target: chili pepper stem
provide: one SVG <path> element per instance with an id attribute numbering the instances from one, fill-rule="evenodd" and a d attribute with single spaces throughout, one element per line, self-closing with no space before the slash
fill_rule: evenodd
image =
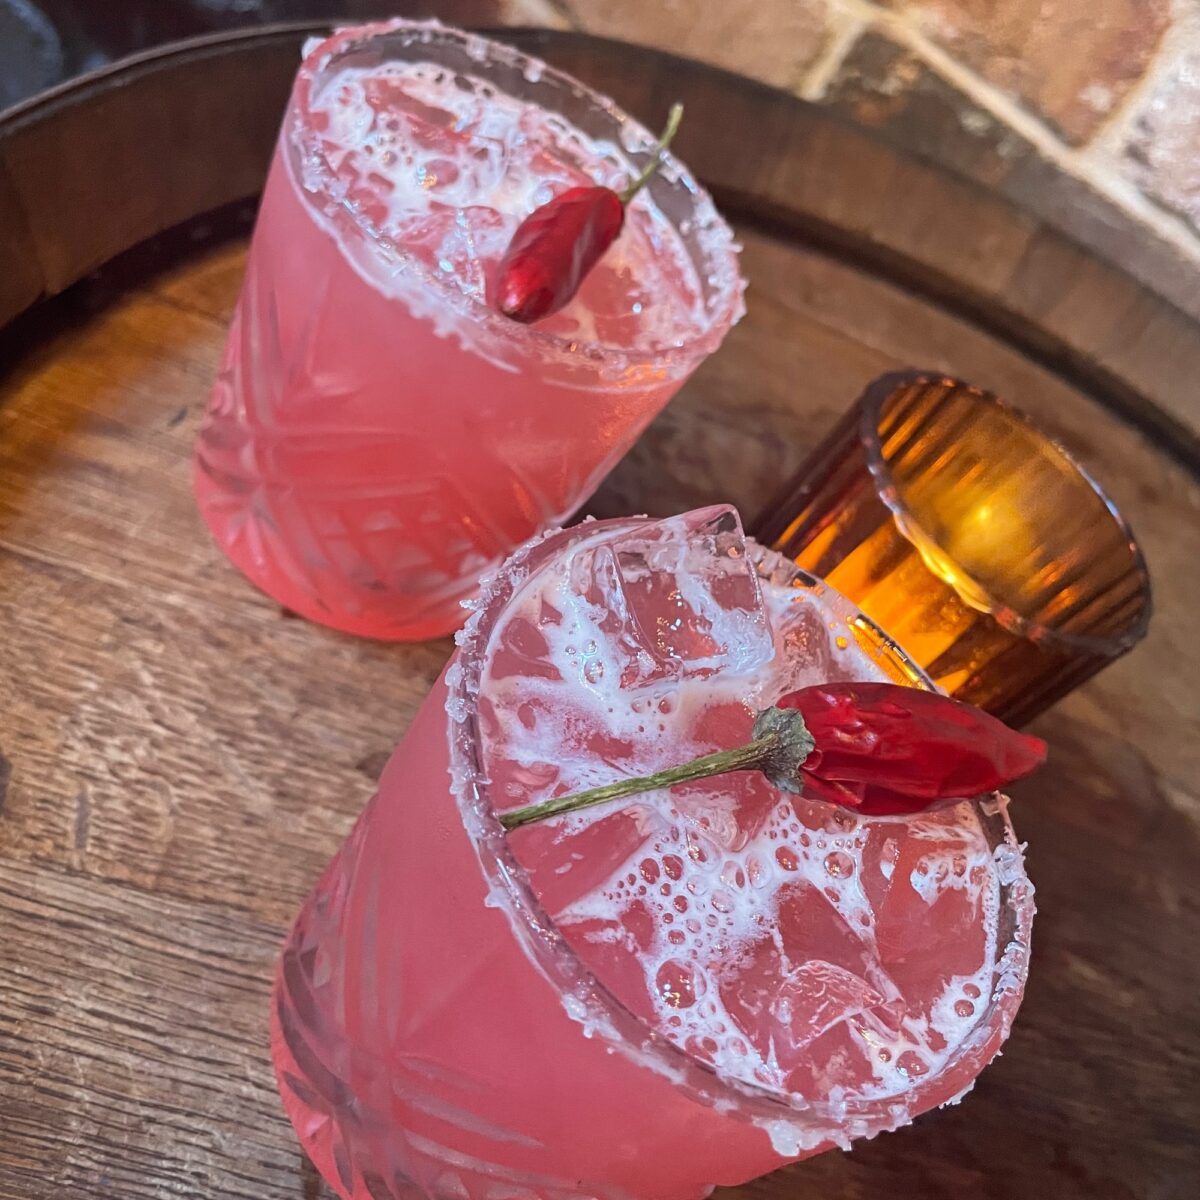
<path id="1" fill-rule="evenodd" d="M 683 104 L 676 102 L 671 107 L 665 128 L 654 150 L 654 157 L 631 184 L 619 194 L 622 205 L 626 206 L 649 181 L 661 166 L 664 153 L 669 147 L 679 127 L 683 114 Z"/>
<path id="2" fill-rule="evenodd" d="M 740 747 L 708 754 L 681 765 L 645 776 L 629 778 L 574 794 L 555 798 L 500 814 L 499 819 L 505 829 L 510 830 L 551 817 L 601 804 L 605 802 L 738 770 L 762 769 L 779 745 L 779 734 L 771 733 Z"/>

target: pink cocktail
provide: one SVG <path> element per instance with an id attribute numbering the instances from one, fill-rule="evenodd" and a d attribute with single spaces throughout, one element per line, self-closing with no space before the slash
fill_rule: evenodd
<path id="1" fill-rule="evenodd" d="M 447 633 L 462 622 L 461 601 L 517 544 L 571 514 L 738 318 L 742 290 L 731 233 L 685 168 L 668 154 L 661 173 L 631 206 L 623 233 L 566 309 L 531 328 L 512 322 L 490 307 L 493 271 L 519 221 L 557 192 L 581 183 L 625 184 L 649 159 L 654 138 L 606 99 L 514 49 L 429 23 L 396 22 L 342 31 L 307 49 L 267 182 L 240 301 L 196 456 L 196 490 L 203 517 L 232 561 L 263 590 L 301 615 L 360 635 L 412 639 Z"/>
<path id="2" fill-rule="evenodd" d="M 284 1103 L 311 1157 L 342 1197 L 636 1197 L 689 1200 L 823 1149 L 904 1124 L 919 1112 L 962 1096 L 1005 1039 L 1024 986 L 1033 896 L 1001 797 L 967 802 L 924 816 L 863 818 L 770 788 L 757 774 L 741 773 L 639 797 L 505 834 L 494 813 L 746 742 L 754 711 L 795 687 L 830 679 L 888 679 L 930 686 L 905 656 L 842 598 L 773 553 L 744 542 L 734 510 L 719 507 L 669 520 L 586 523 L 528 544 L 488 580 L 456 654 L 390 761 L 376 795 L 301 914 L 281 961 L 273 1007 L 273 1050 Z"/>

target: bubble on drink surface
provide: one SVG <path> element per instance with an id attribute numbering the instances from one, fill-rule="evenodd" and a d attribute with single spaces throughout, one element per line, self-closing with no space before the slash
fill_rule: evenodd
<path id="1" fill-rule="evenodd" d="M 836 878 L 850 876 L 854 871 L 854 861 L 850 855 L 840 851 L 836 851 L 827 855 L 824 860 L 824 865 L 828 874 Z"/>
<path id="2" fill-rule="evenodd" d="M 655 977 L 656 991 L 663 1004 L 672 1009 L 690 1008 L 707 989 L 706 977 L 697 970 L 696 964 L 687 960 L 669 959 L 658 968 Z"/>

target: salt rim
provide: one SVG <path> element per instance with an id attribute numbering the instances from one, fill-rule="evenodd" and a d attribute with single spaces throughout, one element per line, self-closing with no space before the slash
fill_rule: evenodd
<path id="1" fill-rule="evenodd" d="M 490 62 L 518 69 L 531 83 L 547 79 L 604 113 L 614 124 L 614 145 L 624 153 L 655 151 L 658 139 L 608 98 L 547 64 L 510 46 L 449 27 L 434 19 L 419 21 L 398 18 L 335 30 L 328 38 L 307 41 L 282 132 L 303 163 L 304 181 L 295 180 L 303 198 L 327 220 L 331 209 L 345 212 L 389 266 L 415 280 L 420 287 L 431 289 L 454 315 L 470 323 L 473 337 L 491 340 L 503 359 L 505 351 L 534 349 L 543 360 L 577 368 L 584 363 L 617 384 L 651 371 L 659 378 L 683 378 L 719 346 L 728 330 L 744 315 L 743 293 L 746 285 L 737 268 L 739 247 L 708 193 L 673 154 L 664 151 L 659 177 L 686 188 L 695 206 L 690 218 L 706 263 L 714 294 L 705 306 L 709 316 L 708 329 L 680 345 L 639 352 L 575 340 L 515 322 L 449 283 L 388 240 L 357 208 L 339 196 L 335 172 L 310 135 L 307 122 L 313 90 L 321 75 L 339 56 L 363 48 L 377 37 L 400 33 L 406 45 L 438 43 L 460 46 L 468 61 L 482 68 Z M 638 164 L 628 163 L 631 178 L 638 173 Z"/>
<path id="2" fill-rule="evenodd" d="M 480 766 L 474 713 L 492 628 L 510 599 L 547 557 L 552 539 L 567 539 L 567 545 L 639 525 L 645 518 L 623 518 L 545 531 L 519 548 L 502 567 L 484 577 L 466 625 L 456 636 L 457 652 L 446 674 L 450 785 L 488 887 L 487 904 L 502 911 L 531 963 L 560 995 L 565 1013 L 581 1025 L 584 1037 L 596 1037 L 635 1064 L 666 1077 L 694 1101 L 759 1126 L 782 1158 L 792 1158 L 833 1144 L 848 1150 L 851 1141 L 908 1125 L 924 1097 L 949 1069 L 978 1063 L 974 1075 L 991 1062 L 1008 1036 L 1028 971 L 1034 889 L 1024 870 L 1023 846 L 1018 844 L 1007 814 L 1007 799 L 996 792 L 975 802 L 977 817 L 1010 881 L 1002 884 L 997 944 L 1005 946 L 995 963 L 989 1008 L 939 1073 L 916 1085 L 902 1097 L 812 1102 L 792 1093 L 787 1100 L 754 1083 L 717 1073 L 638 1018 L 584 965 L 540 903 L 485 796 L 487 780 Z M 774 552 L 749 541 L 746 545 L 760 575 L 777 581 L 789 577 L 796 588 L 816 589 L 847 622 L 864 623 L 878 634 L 880 647 L 898 658 L 927 691 L 937 687 L 887 635 L 834 590 Z M 944 1103 L 957 1103 L 968 1088 Z"/>

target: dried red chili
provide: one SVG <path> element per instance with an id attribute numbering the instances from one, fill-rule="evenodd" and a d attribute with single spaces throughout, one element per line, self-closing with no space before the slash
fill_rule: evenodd
<path id="1" fill-rule="evenodd" d="M 508 829 L 618 798 L 738 770 L 760 770 L 774 786 L 825 800 L 867 815 L 920 812 L 945 802 L 993 791 L 1033 771 L 1045 759 L 1046 745 L 1040 739 L 1014 731 L 981 710 L 936 693 L 886 683 L 829 683 L 793 691 L 759 714 L 754 729 L 754 740 L 744 746 L 707 755 L 680 766 L 503 813 L 499 820 Z"/>
<path id="2" fill-rule="evenodd" d="M 883 683 L 860 682 L 816 685 L 782 697 L 774 707 L 800 713 L 816 746 L 798 767 L 805 792 L 866 814 L 913 812 L 942 801 L 991 792 L 1032 771 L 1044 761 L 1047 745 L 1036 737 L 1018 733 L 982 710 L 935 693 Z"/>
<path id="3" fill-rule="evenodd" d="M 532 212 L 517 228 L 498 267 L 494 286 L 495 304 L 502 313 L 526 325 L 558 311 L 571 300 L 586 277 L 620 233 L 624 223 L 626 207 L 657 170 L 682 118 L 682 105 L 674 105 L 653 159 L 632 184 L 620 193 L 602 185 L 569 188 Z"/>

